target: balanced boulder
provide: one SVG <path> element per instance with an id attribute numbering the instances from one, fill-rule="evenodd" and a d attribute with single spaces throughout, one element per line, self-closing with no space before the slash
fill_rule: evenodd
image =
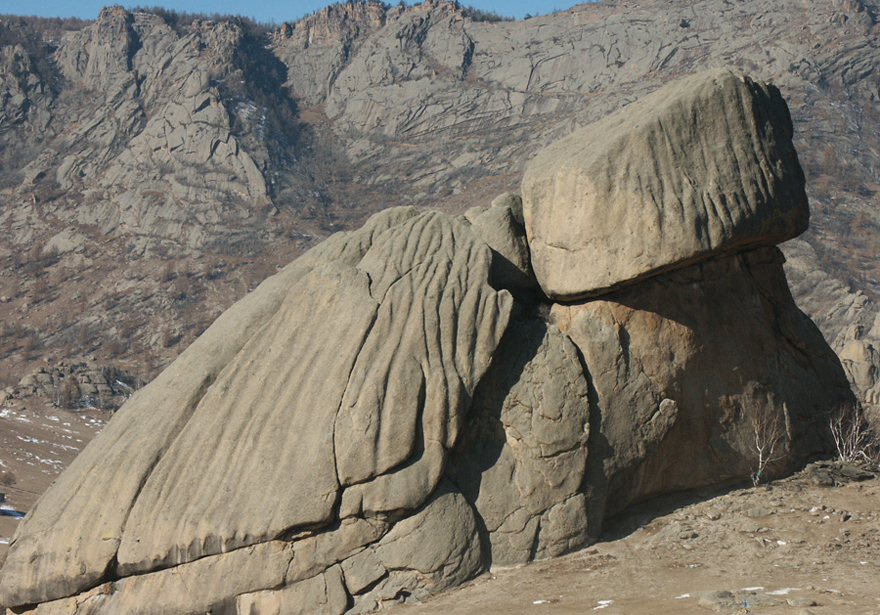
<path id="1" fill-rule="evenodd" d="M 535 274 L 545 293 L 552 299 L 571 300 L 600 294 L 613 288 L 723 253 L 730 253 L 751 247 L 775 245 L 806 230 L 809 217 L 803 174 L 791 141 L 793 128 L 788 109 L 778 89 L 728 69 L 718 69 L 675 82 L 597 122 L 576 131 L 540 152 L 527 168 L 523 182 L 524 215 Z"/>

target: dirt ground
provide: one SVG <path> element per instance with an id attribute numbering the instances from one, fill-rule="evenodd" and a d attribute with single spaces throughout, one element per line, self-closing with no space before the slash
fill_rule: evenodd
<path id="1" fill-rule="evenodd" d="M 401 615 L 581 614 L 598 610 L 604 615 L 656 615 L 717 612 L 738 613 L 744 599 L 753 615 L 880 615 L 880 478 L 851 482 L 839 477 L 834 486 L 819 486 L 808 471 L 761 487 L 735 490 L 721 495 L 695 494 L 651 502 L 613 522 L 598 544 L 567 556 L 512 569 L 495 570 L 421 605 L 395 607 L 390 612 Z"/>
<path id="2" fill-rule="evenodd" d="M 582 614 L 598 610 L 604 615 L 657 615 L 717 612 L 735 614 L 744 600 L 753 615 L 880 615 L 880 477 L 859 481 L 833 473 L 833 484 L 820 479 L 814 468 L 764 486 L 738 489 L 721 493 L 707 491 L 674 496 L 646 503 L 608 524 L 600 543 L 567 556 L 517 568 L 495 570 L 425 603 L 391 607 L 390 612 L 400 615 Z M 110 417 L 97 409 L 72 412 L 17 401 L 0 405 L 0 472 L 13 472 L 16 484 L 0 487 L 7 497 L 4 507 L 24 513 Z M 8 543 L 20 521 L 10 516 L 0 516 L 0 562 L 5 560 Z"/>
<path id="3" fill-rule="evenodd" d="M 12 400 L 0 404 L 0 477 L 14 476 L 14 484 L 0 484 L 0 492 L 5 492 L 6 502 L 0 505 L 8 511 L 28 512 L 36 500 L 105 424 L 109 419 L 109 413 L 91 409 L 73 412 L 51 407 L 37 400 L 30 401 Z M 0 519 L 0 564 L 5 561 L 9 543 L 20 522 L 19 518 L 1 514 Z"/>

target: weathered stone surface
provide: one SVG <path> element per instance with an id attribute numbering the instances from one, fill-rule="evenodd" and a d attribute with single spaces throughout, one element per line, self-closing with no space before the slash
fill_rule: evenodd
<path id="1" fill-rule="evenodd" d="M 731 478 L 743 478 L 755 471 L 753 441 L 746 415 L 753 410 L 762 410 L 785 426 L 788 464 L 827 448 L 826 419 L 836 407 L 853 399 L 841 366 L 817 329 L 793 304 L 782 271 L 782 256 L 776 248 L 762 248 L 663 274 L 595 300 L 569 305 L 553 305 L 553 314 L 559 326 L 580 349 L 588 369 L 597 407 L 590 434 L 590 521 L 616 513 L 630 503 L 657 493 L 700 486 Z"/>
<path id="2" fill-rule="evenodd" d="M 235 600 L 236 612 L 249 615 L 341 615 L 348 609 L 348 596 L 340 567 L 334 566 L 323 573 L 311 578 L 285 587 L 279 590 L 267 590 L 255 593 L 239 595 Z"/>
<path id="3" fill-rule="evenodd" d="M 491 207 L 509 207 L 515 219 L 519 225 L 524 227 L 525 224 L 523 212 L 523 205 L 521 196 L 508 192 L 506 192 L 496 197 L 491 203 Z"/>
<path id="4" fill-rule="evenodd" d="M 105 583 L 91 590 L 78 595 L 41 604 L 34 612 L 38 615 L 60 615 L 74 612 L 80 615 L 96 615 L 100 613 L 126 613 L 142 615 L 164 613 L 205 613 L 217 608 L 230 596 L 279 586 L 284 583 L 285 573 L 295 555 L 292 546 L 285 542 L 270 542 L 202 559 L 198 561 L 142 575 L 128 577 L 112 583 Z"/>
<path id="5" fill-rule="evenodd" d="M 416 214 L 411 208 L 379 214 L 360 231 L 331 239 L 269 280 L 226 313 L 163 375 L 136 395 L 83 454 L 31 512 L 12 546 L 0 587 L 5 604 L 31 604 L 77 594 L 101 582 L 111 565 L 117 575 L 140 575 L 337 522 L 340 502 L 357 501 L 356 512 L 415 511 L 435 490 L 473 394 L 506 327 L 512 299 L 488 286 L 492 252 L 465 224 L 438 213 Z M 82 493 L 114 493 L 111 506 L 101 499 L 77 497 Z M 312 568 L 293 573 L 298 580 Z"/>
<path id="6" fill-rule="evenodd" d="M 370 297 L 368 275 L 346 265 L 333 264 L 317 268 L 293 286 L 277 312 L 247 343 L 202 398 L 188 422 L 152 470 L 129 515 L 117 556 L 119 573 L 126 576 L 273 539 L 292 528 L 319 527 L 332 522 L 339 489 L 334 460 L 333 427 L 351 370 L 375 320 L 379 304 Z"/>
<path id="7" fill-rule="evenodd" d="M 793 146 L 791 117 L 778 89 L 728 69 L 718 69 L 676 82 L 545 148 L 528 166 L 523 181 L 524 213 L 535 273 L 543 289 L 551 298 L 574 299 L 595 295 L 626 283 L 719 254 L 757 246 L 774 245 L 805 231 L 809 218 L 803 175 Z"/>
<path id="8" fill-rule="evenodd" d="M 476 208 L 466 213 L 466 217 L 472 224 L 475 231 L 493 250 L 492 282 L 495 287 L 513 290 L 529 289 L 536 286 L 531 268 L 528 242 L 522 222 L 517 219 L 517 211 L 508 203 L 495 205 L 493 200 L 493 207 L 481 210 Z"/>
<path id="9" fill-rule="evenodd" d="M 851 385 L 863 404 L 867 406 L 875 406 L 880 405 L 880 341 L 880 313 L 877 313 L 870 327 L 857 324 L 852 324 L 842 331 L 833 342 Z"/>
<path id="10" fill-rule="evenodd" d="M 337 471 L 342 485 L 354 493 L 355 508 L 368 512 L 390 511 L 419 506 L 436 485 L 445 462 L 445 452 L 453 447 L 475 386 L 488 366 L 504 329 L 512 303 L 509 294 L 496 294 L 486 285 L 492 260 L 488 248 L 463 224 L 442 214 L 428 213 L 407 222 L 387 241 L 378 241 L 357 266 L 371 276 L 371 295 L 382 304 L 350 378 L 335 425 Z M 398 469 L 410 457 L 414 462 Z"/>
<path id="11" fill-rule="evenodd" d="M 745 414 L 756 407 L 783 423 L 793 459 L 825 449 L 826 412 L 849 397 L 839 364 L 789 300 L 775 247 L 722 256 L 791 230 L 749 209 L 713 240 L 713 218 L 703 220 L 708 251 L 667 263 L 636 285 L 581 304 L 535 305 L 536 292 L 518 295 L 518 306 L 503 289 L 531 272 L 515 197 L 508 195 L 461 218 L 407 208 L 376 216 L 359 232 L 337 235 L 288 267 L 234 308 L 152 387 L 131 403 L 148 421 L 122 411 L 120 423 L 79 468 L 94 475 L 62 479 L 25 522 L 9 556 L 13 571 L 0 582 L 0 601 L 20 607 L 44 600 L 39 609 L 106 613 L 141 609 L 178 612 L 365 612 L 396 602 L 416 600 L 472 577 L 488 565 L 517 563 L 567 552 L 587 542 L 607 516 L 648 495 L 744 476 L 753 468 Z M 733 152 L 724 167 L 717 142 L 637 168 L 642 159 L 615 158 L 645 182 L 631 191 L 647 203 L 688 183 L 664 165 L 690 157 L 740 190 L 706 194 L 739 195 L 734 205 L 772 204 L 785 189 L 786 151 L 770 151 L 759 183 L 747 158 L 761 148 L 748 139 L 766 128 L 770 136 L 758 144 L 785 145 L 791 125 L 769 122 L 728 140 Z M 395 63 L 429 48 L 446 68 L 465 78 L 473 49 L 451 3 L 432 13 L 430 5 L 410 11 L 400 8 L 392 28 L 402 45 L 368 65 L 378 79 L 395 79 Z M 188 149 L 186 125 L 201 113 L 212 127 L 224 119 L 206 88 L 211 81 L 193 69 L 180 91 L 193 100 L 171 100 L 161 127 L 149 121 L 143 132 L 167 153 Z M 711 120 L 743 120 L 751 95 L 779 98 L 775 91 L 734 74 L 732 89 L 748 93 L 705 115 Z M 122 79 L 119 108 L 132 116 L 133 83 Z M 664 125 L 685 144 L 688 123 Z M 439 15 L 453 41 L 430 32 Z M 664 135 L 652 134 L 646 151 L 655 156 Z M 162 57 L 172 52 L 149 40 L 149 52 Z M 694 94 L 688 103 L 700 111 L 712 106 Z M 29 166 L 28 181 L 38 182 L 43 165 Z M 96 494 L 120 494 L 106 509 Z M 147 17 L 124 22 L 136 33 Z M 125 11 L 109 10 L 106 19 L 127 18 Z M 144 596 L 156 590 L 164 595 L 156 604 Z M 660 236 L 643 240 L 651 247 L 665 242 Z M 52 380 L 43 372 L 34 383 Z"/>
<path id="12" fill-rule="evenodd" d="M 460 445 L 462 456 L 454 461 L 454 479 L 480 516 L 492 551 L 486 555 L 494 565 L 521 565 L 536 556 L 556 555 L 586 542 L 588 536 L 583 497 L 555 511 L 552 516 L 557 525 L 576 526 L 564 540 L 557 540 L 564 533 L 548 530 L 549 511 L 578 494 L 585 474 L 589 431 L 589 404 L 587 383 L 575 346 L 558 328 L 535 319 L 515 320 L 504 338 L 492 366 L 478 389 L 466 437 Z"/>
<path id="13" fill-rule="evenodd" d="M 408 209 L 383 211 L 347 242 L 342 237 L 328 240 L 269 279 L 228 310 L 159 377 L 131 398 L 102 432 L 43 496 L 14 540 L 0 583 L 2 602 L 9 604 L 36 603 L 74 594 L 97 583 L 115 556 L 128 515 L 142 486 L 162 455 L 189 419 L 199 401 L 229 362 L 278 310 L 293 285 L 319 263 L 337 259 L 358 262 L 374 237 L 415 212 Z M 113 499 L 78 497 L 82 493 L 113 493 Z"/>
<path id="14" fill-rule="evenodd" d="M 473 510 L 465 499 L 451 483 L 444 481 L 421 511 L 398 522 L 384 538 L 371 548 L 371 567 L 379 566 L 389 573 L 366 592 L 355 596 L 354 613 L 374 610 L 383 604 L 404 600 L 408 597 L 422 598 L 459 584 L 472 577 L 482 570 L 483 563 Z"/>

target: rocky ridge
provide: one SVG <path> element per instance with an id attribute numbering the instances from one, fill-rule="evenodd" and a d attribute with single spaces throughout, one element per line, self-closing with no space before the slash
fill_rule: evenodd
<path id="1" fill-rule="evenodd" d="M 21 325 L 4 338 L 4 350 L 21 366 L 50 354 L 69 360 L 88 353 L 142 372 L 148 356 L 161 363 L 178 355 L 182 346 L 165 346 L 156 332 L 174 328 L 173 337 L 187 343 L 258 280 L 335 229 L 355 227 L 378 208 L 415 203 L 459 211 L 517 185 L 530 156 L 556 139 L 629 103 L 670 80 L 707 68 L 730 64 L 777 85 L 788 101 L 815 211 L 809 233 L 785 246 L 795 295 L 839 351 L 838 337 L 851 323 L 869 327 L 877 310 L 874 243 L 878 162 L 876 3 L 859 0 L 826 0 L 816 3 L 702 0 L 693 2 L 593 3 L 519 22 L 481 23 L 450 3 L 433 1 L 405 8 L 358 2 L 335 5 L 267 34 L 242 21 L 167 20 L 160 15 L 107 9 L 83 29 L 46 41 L 26 23 L 6 18 L 2 25 L 2 157 L 3 235 L 0 250 L 10 264 L 1 284 L 3 320 Z M 54 249 L 60 257 L 36 276 L 20 254 Z M 83 325 L 96 332 L 94 348 L 83 354 L 77 339 Z M 106 349 L 122 346 L 121 357 Z M 179 277 L 162 275 L 170 267 Z"/>
<path id="2" fill-rule="evenodd" d="M 20 613 L 201 612 L 223 609 L 237 613 L 365 613 L 398 602 L 416 601 L 461 583 L 490 567 L 558 556 L 596 540 L 606 520 L 646 497 L 781 473 L 831 448 L 827 418 L 854 399 L 839 361 L 787 290 L 773 226 L 751 235 L 761 218 L 734 229 L 729 245 L 717 245 L 698 262 L 672 249 L 651 278 L 634 273 L 625 287 L 589 300 L 550 303 L 517 247 L 532 240 L 531 226 L 541 214 L 534 203 L 503 194 L 493 205 L 456 216 L 409 207 L 385 209 L 355 232 L 336 234 L 284 268 L 227 311 L 158 378 L 136 393 L 32 508 L 13 540 L 0 582 L 0 600 Z M 767 85 L 725 68 L 666 86 L 657 96 L 678 99 L 662 120 L 675 127 L 694 120 L 685 101 L 701 91 L 708 120 L 724 117 L 731 99 L 746 98 L 741 122 L 708 121 L 718 142 L 755 142 L 762 151 L 791 151 L 787 133 L 770 131 L 759 119 L 776 117 Z M 748 183 L 765 162 L 748 157 L 730 172 Z M 795 165 L 777 165 L 779 186 L 799 186 L 802 176 Z M 703 130 L 682 130 L 688 150 L 706 136 Z M 552 176 L 557 165 L 537 163 L 528 173 Z M 643 151 L 651 131 L 630 139 L 632 151 Z M 656 183 L 668 183 L 676 171 L 657 166 Z M 784 213 L 792 192 L 779 190 L 775 206 Z M 558 207 L 569 207 L 579 188 L 574 183 Z M 568 232 L 551 226 L 543 238 L 554 245 L 553 233 Z M 739 184 L 720 186 L 719 199 Z"/>

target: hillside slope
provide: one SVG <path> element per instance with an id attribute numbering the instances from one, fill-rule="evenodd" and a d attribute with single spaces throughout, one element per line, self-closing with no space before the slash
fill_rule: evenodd
<path id="1" fill-rule="evenodd" d="M 789 275 L 797 300 L 841 352 L 853 338 L 863 338 L 850 363 L 871 373 L 871 327 L 880 277 L 875 236 L 880 224 L 880 65 L 876 3 L 858 0 L 781 1 L 605 1 L 523 21 L 482 23 L 452 3 L 432 0 L 409 8 L 357 2 L 335 5 L 269 33 L 242 20 L 188 20 L 109 7 L 83 29 L 44 41 L 33 22 L 5 18 L 0 25 L 0 257 L 6 265 L 0 279 L 0 351 L 8 360 L 3 385 L 13 385 L 38 360 L 87 357 L 151 376 L 257 281 L 335 230 L 356 228 L 368 214 L 389 206 L 411 203 L 459 212 L 518 186 L 525 163 L 543 146 L 676 78 L 710 67 L 732 65 L 780 87 L 792 110 L 798 152 L 807 174 L 813 213 L 810 232 L 786 246 Z M 875 386 L 870 374 L 862 378 L 863 391 Z"/>

